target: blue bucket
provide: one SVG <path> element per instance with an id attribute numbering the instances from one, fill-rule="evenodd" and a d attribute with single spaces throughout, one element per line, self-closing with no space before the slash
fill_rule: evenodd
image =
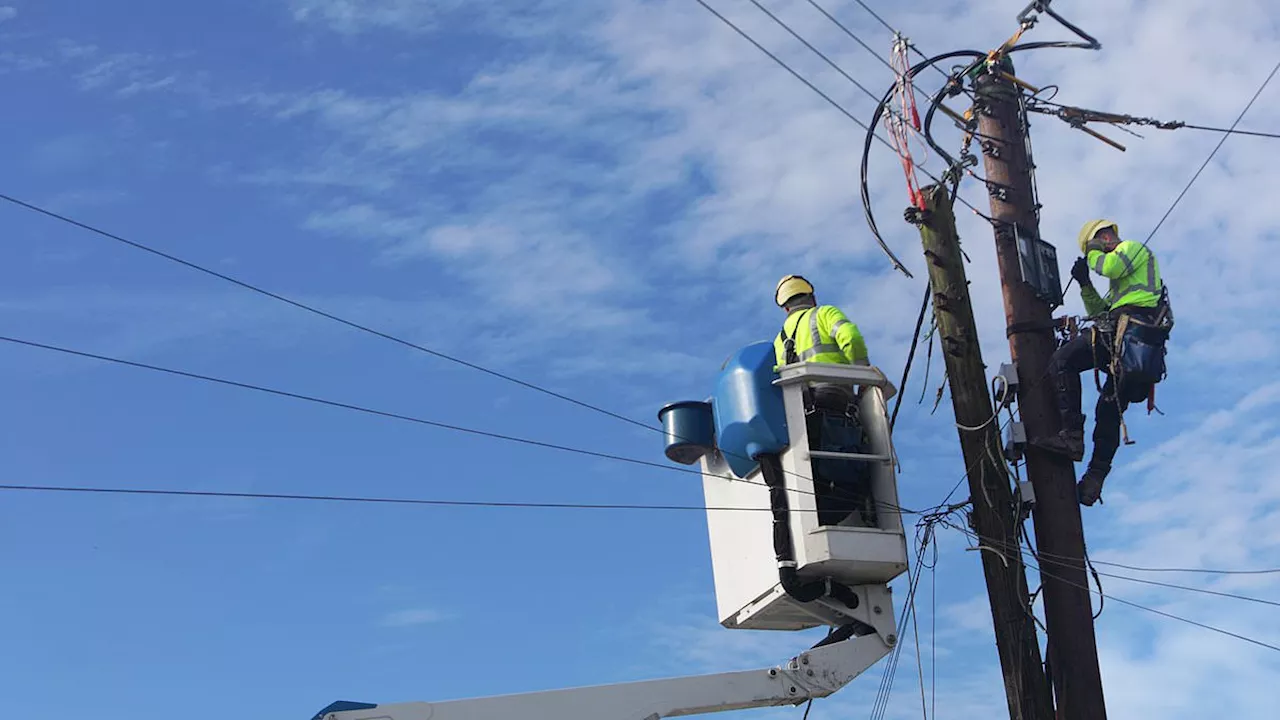
<path id="1" fill-rule="evenodd" d="M 663 425 L 665 444 L 665 455 L 671 460 L 680 464 L 691 465 L 696 463 L 714 448 L 714 418 L 711 404 L 707 402 L 691 401 L 681 401 L 668 404 L 659 411 L 658 416 Z"/>

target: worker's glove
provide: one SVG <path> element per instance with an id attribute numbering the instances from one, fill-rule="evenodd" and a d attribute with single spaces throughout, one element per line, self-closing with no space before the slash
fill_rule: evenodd
<path id="1" fill-rule="evenodd" d="M 1087 286 L 1091 284 L 1090 270 L 1086 258 L 1081 257 L 1076 260 L 1071 269 L 1071 277 L 1077 281 L 1082 286 Z"/>
<path id="2" fill-rule="evenodd" d="M 1095 237 L 1089 240 L 1086 245 L 1086 253 L 1091 252 L 1095 250 L 1105 252 L 1105 248 L 1103 240 Z"/>

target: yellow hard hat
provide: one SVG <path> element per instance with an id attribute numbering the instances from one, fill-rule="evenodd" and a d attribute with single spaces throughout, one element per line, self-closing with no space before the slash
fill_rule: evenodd
<path id="1" fill-rule="evenodd" d="M 798 295 L 812 294 L 816 291 L 810 282 L 800 275 L 787 275 L 780 280 L 775 289 L 775 299 L 778 306 L 783 307 L 787 301 Z"/>
<path id="2" fill-rule="evenodd" d="M 1110 227 L 1119 236 L 1118 225 L 1112 221 L 1104 219 L 1097 219 L 1086 222 L 1081 229 L 1078 238 L 1078 244 L 1082 254 L 1086 253 L 1086 248 L 1089 242 L 1099 230 Z"/>

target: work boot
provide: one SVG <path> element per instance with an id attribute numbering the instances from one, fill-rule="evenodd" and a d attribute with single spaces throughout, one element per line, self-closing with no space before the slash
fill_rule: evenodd
<path id="1" fill-rule="evenodd" d="M 1077 484 L 1077 493 L 1079 501 L 1082 505 L 1090 506 L 1099 501 L 1105 478 L 1110 468 L 1099 468 L 1091 463 Z"/>
<path id="2" fill-rule="evenodd" d="M 1031 444 L 1043 450 L 1069 458 L 1074 462 L 1080 462 L 1084 456 L 1084 434 L 1082 429 L 1059 431 L 1057 435 L 1037 438 Z"/>

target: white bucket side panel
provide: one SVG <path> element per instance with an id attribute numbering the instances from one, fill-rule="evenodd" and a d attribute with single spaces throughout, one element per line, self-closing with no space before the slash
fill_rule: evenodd
<path id="1" fill-rule="evenodd" d="M 772 515 L 769 511 L 769 492 L 757 470 L 745 479 L 736 479 L 722 457 L 717 453 L 705 456 L 702 460 L 704 497 L 708 508 L 707 520 L 718 612 L 721 623 L 727 621 L 741 609 L 772 589 L 779 582 L 772 540 Z"/>

